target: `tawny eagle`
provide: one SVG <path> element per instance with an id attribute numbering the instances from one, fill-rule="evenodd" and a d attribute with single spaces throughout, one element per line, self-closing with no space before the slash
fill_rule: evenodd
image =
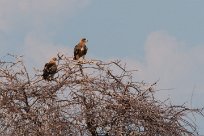
<path id="1" fill-rule="evenodd" d="M 79 60 L 79 58 L 83 57 L 84 60 L 86 54 L 88 50 L 87 46 L 86 48 L 86 43 L 89 41 L 85 39 L 87 38 L 82 38 L 79 43 L 75 46 L 74 51 L 74 58 L 72 59 L 77 60 Z"/>
<path id="2" fill-rule="evenodd" d="M 57 59 L 58 58 L 54 57 L 48 62 L 50 63 L 46 63 L 43 70 L 43 75 L 42 75 L 44 80 L 49 80 L 49 81 L 53 79 L 54 76 L 57 71 L 57 64 L 56 63 Z"/>

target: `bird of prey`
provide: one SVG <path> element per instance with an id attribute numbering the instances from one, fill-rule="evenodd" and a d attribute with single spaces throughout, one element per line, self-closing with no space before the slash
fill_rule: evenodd
<path id="1" fill-rule="evenodd" d="M 84 59 L 88 49 L 86 46 L 86 43 L 89 41 L 85 39 L 87 38 L 82 38 L 79 43 L 75 46 L 74 51 L 74 58 L 72 59 L 77 60 L 79 60 L 79 58 L 83 57 L 83 59 Z"/>
<path id="2" fill-rule="evenodd" d="M 43 70 L 43 75 L 42 75 L 44 80 L 48 80 L 49 81 L 53 79 L 54 75 L 57 71 L 57 64 L 56 63 L 57 59 L 58 58 L 54 57 L 48 62 L 50 63 L 46 63 Z"/>

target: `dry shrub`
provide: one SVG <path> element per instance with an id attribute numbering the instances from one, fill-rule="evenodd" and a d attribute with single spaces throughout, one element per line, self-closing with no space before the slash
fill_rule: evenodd
<path id="1" fill-rule="evenodd" d="M 64 57 L 59 61 L 58 72 L 53 80 L 49 82 L 41 79 L 42 71 L 35 71 L 35 75 L 31 76 L 28 72 L 22 60 L 22 57 L 11 56 L 11 61 L 0 61 L 0 134 L 7 136 L 18 136 L 22 135 L 29 136 L 85 136 L 89 135 L 96 136 L 168 136 L 189 136 L 198 135 L 195 124 L 187 118 L 191 113 L 196 113 L 202 115 L 202 109 L 193 109 L 189 108 L 184 105 L 173 105 L 158 100 L 154 97 L 155 93 L 154 87 L 156 83 L 150 85 L 143 82 L 138 82 L 133 80 L 133 75 L 134 71 L 128 71 L 125 66 L 121 65 L 120 61 L 105 62 L 96 60 L 81 62 L 79 63 L 68 58 Z"/>

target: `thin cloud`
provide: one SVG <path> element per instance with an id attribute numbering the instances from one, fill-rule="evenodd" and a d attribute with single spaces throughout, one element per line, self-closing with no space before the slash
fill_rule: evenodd
<path id="1" fill-rule="evenodd" d="M 91 0 L 39 0 L 23 0 L 19 1 L 13 0 L 0 0 L 0 30 L 3 31 L 11 31 L 12 29 L 16 29 L 17 26 L 23 27 L 25 26 L 36 27 L 49 25 L 49 23 L 51 23 L 61 21 L 70 17 L 74 15 L 80 11 L 80 10 L 89 5 L 89 4 Z"/>
<path id="2" fill-rule="evenodd" d="M 68 45 L 57 44 L 51 43 L 53 42 L 48 40 L 42 39 L 34 35 L 30 34 L 25 38 L 24 46 L 24 50 L 23 54 L 25 55 L 28 62 L 33 62 L 29 65 L 35 64 L 35 66 L 45 65 L 43 64 L 48 61 L 49 61 L 49 59 L 55 56 L 56 58 L 57 53 L 59 53 L 63 54 L 67 56 L 72 56 L 72 49 L 70 49 Z"/>
<path id="3" fill-rule="evenodd" d="M 204 62 L 203 57 L 204 59 L 203 51 L 204 53 L 204 47 L 199 45 L 192 47 L 188 47 L 185 43 L 178 40 L 174 37 L 169 35 L 168 33 L 159 31 L 160 32 L 154 32 L 149 35 L 146 41 L 145 46 L 145 58 L 143 62 L 139 61 L 133 63 L 131 60 L 130 64 L 137 66 L 138 71 L 137 74 L 137 78 L 149 82 L 154 82 L 159 80 L 158 89 L 165 89 L 159 93 L 159 97 L 164 98 L 170 97 L 174 100 L 178 102 L 182 102 L 189 101 L 193 92 L 195 98 L 201 93 L 204 88 L 203 84 L 204 78 L 202 74 L 201 74 L 204 68 Z M 183 96 L 181 101 L 180 96 Z"/>

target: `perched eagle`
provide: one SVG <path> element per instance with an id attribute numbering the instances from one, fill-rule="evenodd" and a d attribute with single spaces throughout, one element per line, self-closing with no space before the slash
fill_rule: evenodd
<path id="1" fill-rule="evenodd" d="M 75 46 L 74 51 L 74 58 L 72 59 L 77 60 L 79 60 L 79 58 L 83 57 L 83 59 L 84 59 L 88 49 L 86 46 L 86 43 L 89 41 L 85 39 L 87 38 L 82 38 L 79 43 Z"/>
<path id="2" fill-rule="evenodd" d="M 54 75 L 57 71 L 57 64 L 56 63 L 57 59 L 58 58 L 54 57 L 50 60 L 50 62 L 45 64 L 43 71 L 43 75 L 42 75 L 44 80 L 49 80 L 47 81 L 53 80 L 51 79 L 55 76 Z"/>

